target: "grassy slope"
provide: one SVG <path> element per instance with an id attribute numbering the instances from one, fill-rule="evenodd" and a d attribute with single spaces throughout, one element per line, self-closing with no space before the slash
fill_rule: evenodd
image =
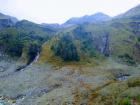
<path id="1" fill-rule="evenodd" d="M 99 24 L 88 24 L 82 25 L 83 28 L 85 32 L 90 32 L 93 39 L 95 38 L 99 38 L 104 36 L 104 33 L 108 33 L 109 35 L 109 47 L 111 56 L 118 59 L 119 56 L 123 56 L 126 54 L 130 56 L 133 60 L 137 62 L 140 57 L 140 56 L 137 52 L 136 56 L 134 53 L 136 51 L 134 50 L 139 51 L 139 49 L 134 47 L 136 46 L 134 45 L 139 44 L 138 37 L 132 32 L 132 28 L 130 27 L 130 23 L 133 22 L 135 22 L 130 19 L 121 19 L 116 19 L 114 20 L 107 22 L 109 23 Z M 59 58 L 54 56 L 53 51 L 50 50 L 51 45 L 55 45 L 57 41 L 61 37 L 54 37 L 51 41 L 50 39 L 50 43 L 47 43 L 43 45 L 41 56 L 40 55 L 41 59 L 39 59 L 43 62 L 48 60 L 48 54 L 49 56 L 49 61 L 51 60 L 52 62 L 63 61 Z M 83 39 L 78 40 L 74 38 L 73 41 L 74 41 L 81 59 L 80 61 L 83 62 L 83 61 L 91 63 L 92 61 L 93 63 L 95 58 L 97 60 L 101 57 L 97 58 L 91 57 L 80 49 L 81 48 Z M 73 37 L 75 37 L 73 33 L 76 28 L 82 26 L 76 26 L 68 28 L 63 31 L 59 33 L 59 36 L 63 36 L 64 34 L 68 33 Z M 140 21 L 134 21 L 137 23 Z M 49 55 L 48 53 L 50 52 L 51 54 Z M 99 43 L 101 42 L 96 42 Z M 46 59 L 45 57 L 46 55 Z M 52 56 L 52 60 L 51 58 Z"/>
<path id="2" fill-rule="evenodd" d="M 1 28 L 0 35 L 0 48 L 2 49 L 1 51 L 9 55 L 13 58 L 20 58 L 19 61 L 21 60 L 25 63 L 27 63 L 29 60 L 31 55 L 29 55 L 29 51 L 34 48 L 32 47 L 34 46 L 38 46 L 33 50 L 40 49 L 40 47 L 43 43 L 51 38 L 55 32 L 55 30 L 43 27 L 37 24 L 24 20 L 22 21 L 17 22 L 14 26 L 10 27 L 6 27 L 2 29 Z"/>
<path id="3" fill-rule="evenodd" d="M 99 55 L 100 58 L 96 59 L 98 58 L 93 59 L 87 58 L 85 54 L 83 56 L 83 54 L 80 50 L 80 48 L 76 48 L 78 49 L 78 53 L 80 54 L 80 59 L 81 57 L 80 61 L 76 62 L 77 61 L 68 61 L 66 62 L 62 60 L 59 56 L 55 56 L 55 55 L 51 48 L 51 45 L 55 44 L 57 41 L 58 39 L 59 41 L 58 37 L 54 37 L 52 40 L 47 42 L 43 44 L 41 54 L 40 52 L 40 57 L 38 62 L 41 63 L 49 63 L 47 62 L 54 64 L 56 66 L 61 66 L 59 67 L 66 65 L 76 66 L 80 65 L 78 66 L 83 65 L 89 66 L 93 65 L 91 66 L 96 65 L 98 65 L 101 60 L 104 60 L 104 56 L 103 58 Z M 77 42 L 77 46 L 81 46 L 78 44 Z"/>

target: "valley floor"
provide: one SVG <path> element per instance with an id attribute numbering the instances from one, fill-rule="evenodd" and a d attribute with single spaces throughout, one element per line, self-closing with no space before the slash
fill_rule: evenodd
<path id="1" fill-rule="evenodd" d="M 18 66 L 23 64 L 18 62 L 1 60 L 0 63 L 0 105 L 140 105 L 140 66 L 134 67 L 121 64 L 116 62 L 109 58 L 107 61 L 98 66 L 94 67 L 87 67 L 81 66 L 77 67 L 67 66 L 60 68 L 55 67 L 49 64 L 42 65 L 37 63 L 33 63 L 33 64 L 28 66 L 20 71 L 14 71 Z"/>

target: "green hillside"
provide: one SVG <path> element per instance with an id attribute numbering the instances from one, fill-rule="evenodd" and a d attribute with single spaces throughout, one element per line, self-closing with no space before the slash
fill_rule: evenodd
<path id="1" fill-rule="evenodd" d="M 117 60 L 128 64 L 135 64 L 139 61 L 140 55 L 139 51 L 140 53 L 139 31 L 139 25 L 140 23 L 137 19 L 136 21 L 120 19 L 114 19 L 110 21 L 105 23 L 95 24 L 84 24 L 68 28 L 63 31 L 59 32 L 52 40 L 52 45 L 46 44 L 46 46 L 50 46 L 50 48 L 52 51 L 54 56 L 60 57 L 63 61 L 67 60 L 64 58 L 68 58 L 71 61 L 75 61 L 79 62 L 88 59 L 90 63 L 90 59 L 94 59 L 99 60 L 100 57 L 104 58 L 109 56 L 112 57 Z M 58 39 L 56 40 L 54 42 L 54 39 Z"/>
<path id="2" fill-rule="evenodd" d="M 44 28 L 37 24 L 24 20 L 18 22 L 13 26 L 2 28 L 0 32 L 0 48 L 2 52 L 7 54 L 17 59 L 22 58 L 24 58 L 25 61 L 29 63 L 30 62 L 34 59 L 37 54 L 37 53 L 41 51 L 41 47 L 43 43 L 51 38 L 55 32 L 56 31 L 48 28 Z M 25 57 L 26 54 L 26 59 Z"/>

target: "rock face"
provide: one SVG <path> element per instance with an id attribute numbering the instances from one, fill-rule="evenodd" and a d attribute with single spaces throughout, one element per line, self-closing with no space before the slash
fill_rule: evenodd
<path id="1" fill-rule="evenodd" d="M 100 42 L 101 44 L 99 48 L 101 50 L 98 50 L 106 56 L 109 56 L 110 55 L 109 46 L 109 35 L 107 34 L 102 37 Z M 98 42 L 97 44 L 99 44 Z M 97 49 L 98 49 L 98 48 L 97 47 Z"/>

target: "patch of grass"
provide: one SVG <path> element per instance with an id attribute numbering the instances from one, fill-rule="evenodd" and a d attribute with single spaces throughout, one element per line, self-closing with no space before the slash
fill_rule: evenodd
<path id="1" fill-rule="evenodd" d="M 140 86 L 140 77 L 135 77 L 130 79 L 129 79 L 127 83 L 129 87 L 133 87 Z"/>
<path id="2" fill-rule="evenodd" d="M 125 98 L 121 100 L 117 105 L 132 105 L 130 99 L 129 98 Z"/>

